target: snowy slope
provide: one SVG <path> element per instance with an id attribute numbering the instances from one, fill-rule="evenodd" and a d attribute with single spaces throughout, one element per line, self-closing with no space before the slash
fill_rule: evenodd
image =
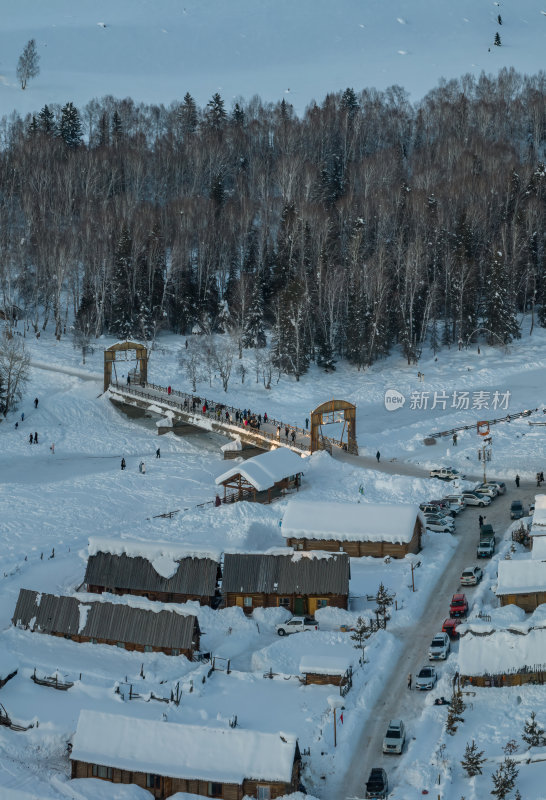
<path id="1" fill-rule="evenodd" d="M 92 98 L 108 95 L 167 105 L 189 91 L 202 106 L 219 90 L 229 107 L 234 97 L 259 95 L 266 101 L 290 100 L 299 114 L 314 97 L 319 103 L 326 93 L 347 88 L 404 86 L 416 100 L 443 78 L 449 79 L 466 73 L 495 72 L 505 65 L 530 74 L 543 68 L 546 45 L 546 8 L 542 0 L 511 0 L 502 3 L 491 0 L 371 0 L 229 0 L 116 0 L 115 4 L 104 0 L 48 0 L 47 4 L 29 0 L 3 0 L 0 36 L 0 114 L 32 112 L 46 104 L 73 102 L 81 107 Z M 35 38 L 41 61 L 41 74 L 22 92 L 16 81 L 15 72 L 18 57 L 30 37 Z M 496 30 L 501 34 L 502 47 L 492 46 Z M 496 21 L 501 12 L 502 26 Z"/>

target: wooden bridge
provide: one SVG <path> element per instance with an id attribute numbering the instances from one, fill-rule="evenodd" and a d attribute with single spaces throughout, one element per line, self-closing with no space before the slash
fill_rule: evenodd
<path id="1" fill-rule="evenodd" d="M 259 427 L 253 427 L 250 423 L 245 425 L 243 418 L 243 410 L 199 396 L 186 393 L 149 383 L 143 384 L 126 384 L 118 382 L 111 382 L 108 388 L 110 398 L 114 401 L 133 406 L 154 414 L 171 417 L 174 425 L 178 422 L 207 431 L 212 431 L 235 440 L 239 439 L 242 444 L 266 451 L 279 446 L 286 447 L 300 454 L 309 454 L 311 450 L 311 440 L 310 431 L 288 423 L 269 417 L 265 423 L 262 417 Z M 318 449 L 325 449 L 331 453 L 334 448 L 342 450 L 348 446 L 344 442 L 321 435 L 318 441 Z"/>

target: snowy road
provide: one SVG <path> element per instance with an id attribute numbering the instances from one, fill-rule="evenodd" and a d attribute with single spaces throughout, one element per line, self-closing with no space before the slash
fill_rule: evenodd
<path id="1" fill-rule="evenodd" d="M 414 678 L 420 667 L 427 664 L 428 647 L 435 633 L 439 631 L 444 620 L 449 614 L 449 605 L 452 594 L 460 589 L 459 577 L 465 567 L 477 563 L 476 550 L 478 535 L 478 518 L 480 513 L 487 517 L 487 522 L 493 525 L 498 539 L 503 536 L 510 522 L 509 511 L 512 499 L 522 499 L 527 507 L 534 499 L 536 487 L 530 483 L 521 486 L 520 491 L 509 485 L 506 495 L 496 498 L 486 510 L 468 506 L 460 515 L 456 522 L 456 534 L 459 539 L 459 545 L 430 595 L 426 617 L 419 620 L 403 635 L 404 646 L 390 680 L 377 700 L 374 708 L 369 711 L 369 722 L 362 731 L 349 767 L 335 795 L 340 798 L 363 798 L 365 794 L 365 783 L 372 767 L 382 766 L 388 771 L 391 790 L 396 784 L 396 771 L 399 765 L 396 757 L 382 755 L 382 740 L 390 718 L 401 718 L 405 720 L 408 731 L 409 748 L 411 749 L 412 723 L 419 718 L 427 694 L 407 689 L 407 677 L 410 672 Z M 466 587 L 465 591 L 472 611 L 472 596 L 496 575 L 495 560 L 481 562 L 482 569 L 487 572 L 480 587 Z M 416 590 L 419 591 L 419 583 L 428 579 L 425 572 L 418 569 L 415 573 Z M 438 666 L 440 675 L 451 666 Z M 447 694 L 443 689 L 439 694 Z M 502 547 L 501 539 L 498 550 Z"/>

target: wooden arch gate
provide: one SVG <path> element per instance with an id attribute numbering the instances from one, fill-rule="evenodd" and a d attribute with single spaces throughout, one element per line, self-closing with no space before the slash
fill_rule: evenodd
<path id="1" fill-rule="evenodd" d="M 321 431 L 322 425 L 343 422 L 343 432 L 340 440 L 333 440 L 341 447 L 351 453 L 358 455 L 358 447 L 356 437 L 356 406 L 346 401 L 333 399 L 321 405 L 311 412 L 311 453 L 324 448 L 324 444 Z M 342 439 L 347 430 L 347 443 Z"/>
<path id="2" fill-rule="evenodd" d="M 104 351 L 104 391 L 106 391 L 112 381 L 112 366 L 116 359 L 116 352 L 125 352 L 129 350 L 136 350 L 136 359 L 139 365 L 140 381 L 143 385 L 147 383 L 147 366 L 148 358 L 147 349 L 144 345 L 126 340 L 127 341 L 115 343 Z"/>

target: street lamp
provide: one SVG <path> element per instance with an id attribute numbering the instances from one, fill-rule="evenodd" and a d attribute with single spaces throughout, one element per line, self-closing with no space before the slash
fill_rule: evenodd
<path id="1" fill-rule="evenodd" d="M 412 587 L 412 592 L 415 592 L 414 574 L 414 570 L 419 567 L 421 566 L 421 561 L 417 561 L 419 562 L 411 562 L 411 567 Z"/>

